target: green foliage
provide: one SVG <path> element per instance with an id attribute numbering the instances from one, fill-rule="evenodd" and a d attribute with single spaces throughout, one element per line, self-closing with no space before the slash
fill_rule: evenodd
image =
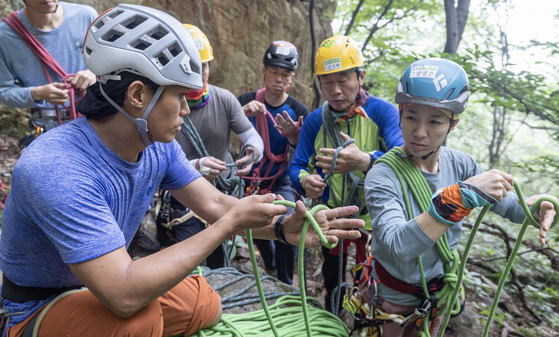
<path id="1" fill-rule="evenodd" d="M 30 116 L 30 113 L 28 109 L 21 109 L 9 107 L 4 105 L 0 104 L 0 135 L 4 135 L 12 137 L 20 138 L 28 132 L 28 128 L 27 124 Z"/>

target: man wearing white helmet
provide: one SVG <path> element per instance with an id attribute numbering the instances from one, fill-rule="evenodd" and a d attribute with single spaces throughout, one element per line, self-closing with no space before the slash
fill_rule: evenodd
<path id="1" fill-rule="evenodd" d="M 221 316 L 220 298 L 201 276 L 187 277 L 218 245 L 233 234 L 252 227 L 255 237 L 273 239 L 277 233 L 291 243 L 297 243 L 305 213 L 304 203 L 299 202 L 294 213 L 279 224 L 276 220 L 287 208 L 271 203 L 277 198 L 271 194 L 237 199 L 219 192 L 192 167 L 174 138 L 189 110 L 185 98 L 185 89 L 202 89 L 200 56 L 183 24 L 163 12 L 142 6 L 120 5 L 101 15 L 91 26 L 86 36 L 83 53 L 86 66 L 102 80 L 89 89 L 79 108 L 85 116 L 50 131 L 32 143 L 18 161 L 13 173 L 12 188 L 3 214 L 0 244 L 0 268 L 3 273 L 2 296 L 2 317 L 10 317 L 5 333 L 7 337 L 26 336 L 35 328 L 40 336 L 137 336 L 188 335 L 218 322 Z M 160 186 L 170 190 L 172 195 L 214 225 L 192 237 L 144 258 L 132 260 L 126 251 L 156 190 Z M 357 238 L 360 232 L 344 229 L 362 227 L 364 222 L 339 218 L 357 211 L 354 206 L 318 212 L 315 216 L 328 240 L 335 243 L 338 238 Z M 316 234 L 308 233 L 306 241 L 307 246 L 318 246 L 320 242 Z"/>

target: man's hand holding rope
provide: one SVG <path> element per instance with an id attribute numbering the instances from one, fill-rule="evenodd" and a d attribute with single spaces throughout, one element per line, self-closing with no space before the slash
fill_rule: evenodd
<path id="1" fill-rule="evenodd" d="M 246 147 L 246 152 L 244 156 L 240 158 L 235 161 L 235 165 L 237 166 L 237 171 L 235 172 L 235 176 L 245 176 L 249 174 L 254 163 L 253 158 L 257 158 L 261 155 L 258 152 L 258 150 L 251 146 Z M 252 155 L 254 151 L 254 156 Z"/>
<path id="2" fill-rule="evenodd" d="M 205 179 L 211 181 L 217 178 L 223 171 L 227 169 L 225 162 L 216 158 L 212 156 L 209 156 L 198 159 L 195 164 L 195 168 L 203 175 Z"/>
<path id="3" fill-rule="evenodd" d="M 335 164 L 334 174 L 343 174 L 354 171 L 366 171 L 369 165 L 371 158 L 369 154 L 361 151 L 353 142 L 338 152 L 338 155 Z M 316 166 L 322 168 L 325 174 L 330 174 L 331 166 L 334 159 L 333 157 L 337 150 L 333 148 L 321 148 L 320 151 L 323 155 L 316 155 Z M 340 131 L 340 135 L 343 142 L 349 141 L 352 138 Z"/>
<path id="4" fill-rule="evenodd" d="M 307 197 L 313 199 L 319 199 L 327 185 L 324 180 L 320 175 L 316 174 L 310 174 L 303 179 L 301 185 L 304 190 Z"/>
<path id="5" fill-rule="evenodd" d="M 348 206 L 329 209 L 323 209 L 316 212 L 313 217 L 320 228 L 324 236 L 329 243 L 333 244 L 337 243 L 339 239 L 355 239 L 360 238 L 361 234 L 358 228 L 363 228 L 365 224 L 363 220 L 354 218 L 350 219 L 344 217 L 358 212 L 358 206 Z M 305 220 L 307 216 L 307 211 L 303 202 L 299 200 L 295 205 L 295 212 L 286 218 L 283 223 L 283 232 L 287 241 L 292 244 L 298 245 Z M 312 227 L 310 223 L 305 240 L 305 247 L 321 247 L 322 243 L 319 236 Z"/>

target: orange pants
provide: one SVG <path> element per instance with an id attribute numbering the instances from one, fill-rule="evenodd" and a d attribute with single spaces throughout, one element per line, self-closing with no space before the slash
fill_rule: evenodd
<path id="1" fill-rule="evenodd" d="M 62 336 L 69 337 L 130 336 L 141 337 L 172 336 L 176 335 L 189 336 L 206 326 L 216 318 L 221 305 L 219 296 L 209 285 L 203 277 L 195 275 L 187 278 L 162 296 L 145 307 L 129 318 L 123 318 L 116 315 L 104 305 L 88 290 L 73 293 L 61 299 L 49 309 L 40 323 L 38 337 Z M 20 337 L 29 321 L 43 310 L 42 309 L 23 322 L 10 328 L 7 332 L 7 337 Z"/>

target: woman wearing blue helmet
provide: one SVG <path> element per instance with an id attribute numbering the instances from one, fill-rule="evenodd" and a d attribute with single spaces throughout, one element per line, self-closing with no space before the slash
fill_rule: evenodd
<path id="1" fill-rule="evenodd" d="M 448 133 L 454 129 L 467 105 L 469 90 L 467 74 L 458 64 L 444 59 L 430 58 L 413 62 L 402 75 L 395 98 L 399 105 L 402 133 L 405 144 L 400 148 L 395 148 L 378 160 L 366 176 L 365 185 L 366 204 L 372 219 L 372 257 L 368 264 L 372 284 L 378 284 L 372 298 L 369 313 L 371 326 L 384 336 L 415 336 L 430 323 L 429 332 L 435 336 L 441 325 L 443 309 L 447 299 L 441 294 L 460 285 L 449 281 L 458 263 L 456 250 L 462 231 L 462 219 L 474 208 L 490 204 L 492 211 L 517 223 L 522 222 L 525 217 L 516 195 L 510 192 L 513 185 L 513 176 L 497 170 L 484 171 L 469 155 L 442 145 Z M 543 201 L 540 205 L 540 242 L 545 242 L 546 233 L 556 213 L 552 203 Z M 536 201 L 537 196 L 526 199 L 530 206 Z M 452 313 L 457 314 L 460 310 L 457 303 Z"/>

